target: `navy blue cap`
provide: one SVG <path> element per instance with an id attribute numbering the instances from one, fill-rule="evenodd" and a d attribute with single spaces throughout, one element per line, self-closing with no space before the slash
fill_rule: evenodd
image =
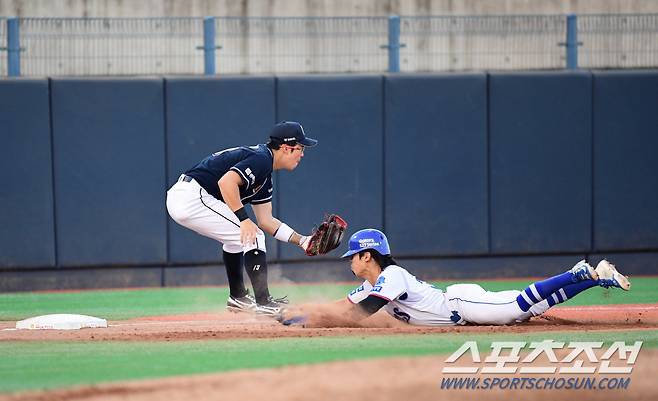
<path id="1" fill-rule="evenodd" d="M 277 140 L 283 144 L 291 145 L 300 144 L 309 147 L 315 146 L 318 142 L 318 140 L 307 137 L 301 124 L 297 122 L 288 121 L 284 121 L 275 125 L 270 134 L 270 138 Z"/>

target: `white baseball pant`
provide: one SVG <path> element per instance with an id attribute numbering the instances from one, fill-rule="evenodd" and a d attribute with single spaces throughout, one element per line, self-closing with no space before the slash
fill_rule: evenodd
<path id="1" fill-rule="evenodd" d="M 255 243 L 243 246 L 240 239 L 240 225 L 237 217 L 226 204 L 209 194 L 193 179 L 188 182 L 183 180 L 184 174 L 168 191 L 166 203 L 168 212 L 174 221 L 202 235 L 213 239 L 223 244 L 223 250 L 229 253 L 247 252 L 256 249 L 266 252 L 265 238 L 264 233 L 259 229 Z"/>
<path id="2" fill-rule="evenodd" d="M 533 305 L 529 311 L 523 312 L 515 300 L 521 291 L 511 290 L 496 292 L 487 291 L 477 284 L 456 284 L 447 287 L 445 294 L 447 305 L 450 310 L 456 310 L 465 322 L 482 325 L 503 325 L 526 321 L 533 316 L 539 316 L 549 309 L 548 301 L 543 300 Z"/>

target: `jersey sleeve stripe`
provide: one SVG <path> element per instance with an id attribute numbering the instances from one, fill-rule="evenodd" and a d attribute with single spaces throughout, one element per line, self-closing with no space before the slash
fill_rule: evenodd
<path id="1" fill-rule="evenodd" d="M 238 172 L 242 178 L 246 185 L 245 189 L 248 189 L 250 185 L 250 182 L 245 176 L 241 170 L 235 167 L 231 167 L 230 170 Z"/>
<path id="2" fill-rule="evenodd" d="M 371 292 L 367 295 L 371 295 L 385 300 L 389 302 L 392 300 L 380 294 L 375 293 Z"/>

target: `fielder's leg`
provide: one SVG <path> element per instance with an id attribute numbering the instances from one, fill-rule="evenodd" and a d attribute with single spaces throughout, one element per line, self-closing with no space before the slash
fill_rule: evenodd
<path id="1" fill-rule="evenodd" d="M 223 253 L 223 259 L 225 266 L 230 290 L 230 294 L 232 297 L 239 298 L 246 296 L 248 292 L 247 291 L 244 284 L 243 273 L 243 256 L 242 252 L 238 253 L 230 253 L 224 250 Z"/>
<path id="2" fill-rule="evenodd" d="M 254 311 L 256 307 L 255 299 L 249 294 L 244 285 L 243 272 L 243 256 L 242 252 L 234 253 L 228 252 L 224 249 L 223 254 L 223 258 L 226 270 L 230 290 L 230 294 L 227 303 L 227 310 L 234 312 L 240 312 L 244 311 L 249 312 Z"/>
<path id="3" fill-rule="evenodd" d="M 255 308 L 256 313 L 274 316 L 279 316 L 287 302 L 286 298 L 274 299 L 270 294 L 268 284 L 268 268 L 266 258 L 266 253 L 264 249 L 257 248 L 249 250 L 244 253 L 245 268 L 252 284 L 257 305 Z M 264 237 L 257 238 L 257 245 L 261 240 L 264 248 Z"/>
<path id="4" fill-rule="evenodd" d="M 245 289 L 243 277 L 243 247 L 240 241 L 240 227 L 237 218 L 226 204 L 209 195 L 195 180 L 187 181 L 181 179 L 167 192 L 167 208 L 170 215 L 177 223 L 202 235 L 213 239 L 223 244 L 223 257 L 230 289 L 230 295 L 227 301 L 227 309 L 234 311 L 253 311 L 256 307 L 255 301 Z"/>
<path id="5" fill-rule="evenodd" d="M 270 296 L 268 285 L 267 265 L 265 252 L 258 249 L 254 249 L 244 253 L 245 268 L 252 284 L 256 301 L 259 304 L 268 304 Z"/>

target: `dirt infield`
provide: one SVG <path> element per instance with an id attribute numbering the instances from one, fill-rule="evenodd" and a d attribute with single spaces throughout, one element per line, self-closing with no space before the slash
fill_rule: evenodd
<path id="1" fill-rule="evenodd" d="M 237 371 L 224 373 L 113 383 L 47 391 L 34 391 L 0 395 L 0 400 L 25 401 L 59 400 L 104 401 L 125 400 L 140 401 L 164 399 L 170 401 L 187 400 L 266 399 L 270 401 L 286 400 L 351 401 L 363 394 L 375 395 L 379 401 L 409 399 L 416 401 L 431 400 L 508 400 L 511 395 L 520 396 L 525 400 L 550 401 L 577 396 L 579 400 L 634 400 L 657 399 L 658 393 L 653 384 L 658 371 L 658 351 L 642 349 L 634 369 L 629 388 L 610 390 L 441 390 L 442 370 L 446 356 L 346 361 L 320 364 Z M 408 326 L 380 313 L 368 319 L 359 327 L 321 328 L 285 327 L 271 319 L 243 314 L 219 313 L 161 316 L 112 322 L 108 329 L 89 329 L 73 331 L 13 330 L 14 322 L 0 322 L 0 341 L 32 341 L 55 340 L 80 341 L 130 341 L 302 337 L 439 333 L 515 333 L 553 331 L 641 330 L 658 329 L 658 304 L 555 308 L 544 316 L 516 326 L 474 326 L 426 328 Z M 579 375 L 601 379 L 601 375 Z"/>
<path id="2" fill-rule="evenodd" d="M 621 305 L 553 308 L 542 317 L 533 319 L 529 322 L 511 326 L 481 326 L 439 327 L 434 328 L 410 326 L 395 320 L 383 312 L 378 313 L 365 321 L 358 327 L 339 327 L 333 328 L 311 327 L 284 327 L 271 318 L 242 314 L 235 314 L 227 312 L 149 317 L 130 320 L 109 322 L 110 327 L 103 329 L 89 329 L 69 331 L 34 330 L 10 330 L 15 326 L 15 322 L 0 322 L 0 341 L 32 341 L 55 340 L 90 341 L 156 341 L 247 338 L 314 337 L 322 336 L 450 333 L 516 333 L 546 331 L 623 330 L 658 329 L 658 303 L 645 305 Z"/>

